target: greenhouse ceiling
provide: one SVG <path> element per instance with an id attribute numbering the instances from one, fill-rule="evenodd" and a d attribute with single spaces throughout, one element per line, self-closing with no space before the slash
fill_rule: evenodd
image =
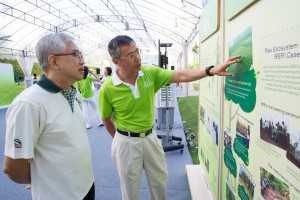
<path id="1" fill-rule="evenodd" d="M 12 57 L 22 54 L 25 56 L 35 56 L 34 48 L 37 41 L 42 35 L 52 32 L 64 32 L 72 35 L 78 40 L 86 58 L 86 62 L 97 65 L 103 60 L 110 58 L 107 52 L 107 45 L 110 40 L 117 35 L 124 34 L 133 38 L 141 50 L 143 54 L 154 54 L 158 52 L 158 43 L 173 43 L 172 47 L 168 48 L 169 55 L 178 56 L 182 51 L 184 42 L 189 46 L 198 33 L 198 21 L 203 7 L 208 0 L 100 0 L 0 0 L 0 5 L 1 15 L 0 22 L 1 26 L 0 31 L 0 57 Z"/>

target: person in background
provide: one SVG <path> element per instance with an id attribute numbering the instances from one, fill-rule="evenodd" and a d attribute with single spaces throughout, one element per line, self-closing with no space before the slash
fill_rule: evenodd
<path id="1" fill-rule="evenodd" d="M 61 199 L 74 199 L 95 200 L 95 195 L 94 178 L 91 157 L 91 151 L 86 131 L 84 118 L 79 104 L 76 98 L 77 91 L 71 84 L 82 79 L 85 61 L 81 52 L 75 42 L 74 38 L 69 35 L 62 33 L 52 33 L 44 36 L 37 42 L 36 49 L 36 55 L 44 73 L 38 82 L 18 95 L 7 110 L 6 119 L 7 128 L 6 129 L 5 152 L 3 170 L 8 176 L 13 181 L 20 184 L 31 184 L 32 199 L 42 199 L 46 200 Z"/>
<path id="2" fill-rule="evenodd" d="M 171 83 L 186 82 L 198 80 L 206 77 L 215 75 L 222 76 L 233 76 L 233 74 L 226 72 L 227 68 L 237 60 L 241 56 L 235 56 L 230 58 L 218 67 L 211 66 L 205 69 L 185 70 L 166 70 L 159 67 L 142 67 L 141 62 L 140 51 L 133 39 L 125 35 L 121 35 L 112 39 L 108 45 L 108 50 L 113 62 L 117 66 L 112 77 L 104 82 L 100 89 L 99 101 L 101 116 L 107 130 L 113 138 L 112 147 L 112 157 L 115 163 L 120 179 L 121 191 L 123 200 L 139 200 L 139 188 L 142 171 L 144 169 L 146 174 L 152 199 L 157 200 L 162 200 L 166 199 L 167 168 L 163 149 L 162 145 L 153 128 L 154 118 L 154 95 L 161 87 Z M 114 116 L 114 123 L 111 117 L 112 113 Z"/>
<path id="3" fill-rule="evenodd" d="M 90 119 L 89 121 L 90 114 L 88 111 L 89 106 L 91 106 L 91 108 L 94 114 L 95 114 L 97 125 L 99 127 L 104 125 L 101 119 L 98 111 L 97 104 L 95 99 L 94 94 L 92 87 L 93 82 L 96 81 L 100 82 L 101 81 L 92 71 L 87 68 L 89 67 L 84 66 L 84 78 L 76 83 L 77 87 L 81 94 L 82 98 L 82 107 L 84 116 L 86 120 L 86 128 L 89 129 L 91 128 Z M 89 76 L 88 76 L 89 73 L 93 75 L 95 77 Z"/>
<path id="4" fill-rule="evenodd" d="M 35 72 L 33 75 L 33 84 L 36 84 L 38 80 L 37 75 Z"/>
<path id="5" fill-rule="evenodd" d="M 105 67 L 104 70 L 104 75 L 101 80 L 101 83 L 104 83 L 107 78 L 108 78 L 112 75 L 112 71 L 111 67 Z"/>

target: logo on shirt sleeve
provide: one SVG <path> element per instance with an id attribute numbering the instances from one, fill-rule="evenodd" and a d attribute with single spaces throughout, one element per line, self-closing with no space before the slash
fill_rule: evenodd
<path id="1" fill-rule="evenodd" d="M 18 139 L 14 139 L 14 147 L 17 148 L 22 148 L 22 144 L 20 140 Z"/>

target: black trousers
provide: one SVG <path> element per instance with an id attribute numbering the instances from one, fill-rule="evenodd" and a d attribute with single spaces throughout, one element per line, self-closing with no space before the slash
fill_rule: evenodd
<path id="1" fill-rule="evenodd" d="M 95 200 L 95 189 L 94 182 L 93 184 L 86 196 L 85 196 L 83 200 Z"/>

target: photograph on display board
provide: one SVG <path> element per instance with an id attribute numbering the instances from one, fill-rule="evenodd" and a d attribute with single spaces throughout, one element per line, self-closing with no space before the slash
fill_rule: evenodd
<path id="1" fill-rule="evenodd" d="M 250 165 L 249 164 L 249 154 L 250 136 L 250 132 L 251 128 L 253 125 L 253 123 L 252 123 L 241 115 L 239 114 L 237 114 L 236 123 L 236 136 L 234 140 L 234 144 L 233 145 L 235 153 L 241 158 L 246 166 Z"/>
<path id="2" fill-rule="evenodd" d="M 287 152 L 286 156 L 288 160 L 289 160 L 295 165 L 299 168 L 300 168 L 300 131 L 292 128 L 291 127 L 288 131 Z"/>
<path id="3" fill-rule="evenodd" d="M 233 189 L 228 180 L 226 178 L 226 200 L 235 200 L 236 199 L 234 190 Z"/>
<path id="4" fill-rule="evenodd" d="M 203 124 L 204 122 L 205 114 L 205 110 L 202 106 L 201 104 L 200 107 L 200 119 L 202 122 Z"/>
<path id="5" fill-rule="evenodd" d="M 200 148 L 200 155 L 202 159 L 204 159 L 204 155 L 203 150 L 204 149 Z"/>
<path id="6" fill-rule="evenodd" d="M 267 142 L 273 145 L 286 151 L 286 156 L 289 161 L 290 161 L 299 168 L 300 168 L 300 132 L 289 125 L 289 122 L 287 118 L 281 115 L 279 115 L 269 114 L 263 113 L 260 118 L 260 138 L 266 142 Z"/>
<path id="7" fill-rule="evenodd" d="M 289 131 L 291 127 L 289 127 L 287 119 L 284 116 L 280 115 L 276 115 L 264 113 L 261 114 L 260 123 L 260 138 L 265 141 L 280 148 L 287 151 L 288 149 Z"/>
<path id="8" fill-rule="evenodd" d="M 237 156 L 233 153 L 232 146 L 233 148 L 232 134 L 227 128 L 224 132 L 224 163 L 225 165 L 228 169 L 231 175 L 232 174 L 235 178 L 237 175 L 237 164 L 235 156 Z M 227 179 L 229 179 L 229 173 L 227 173 Z"/>
<path id="9" fill-rule="evenodd" d="M 268 171 L 263 168 L 260 168 L 260 187 L 261 195 L 264 199 L 269 200 L 286 200 L 290 199 L 289 194 L 290 194 L 290 190 L 287 184 L 282 181 Z"/>
<path id="10" fill-rule="evenodd" d="M 207 114 L 209 113 L 206 113 L 204 108 L 201 105 L 200 107 L 200 119 L 206 128 L 212 139 L 215 144 L 218 145 L 218 123 Z"/>
<path id="11" fill-rule="evenodd" d="M 207 157 L 205 160 L 205 166 L 209 174 L 209 159 Z"/>
<path id="12" fill-rule="evenodd" d="M 250 124 L 243 120 L 242 118 L 238 117 L 237 116 L 236 129 L 236 135 L 242 142 L 247 149 L 249 149 L 250 132 Z"/>
<path id="13" fill-rule="evenodd" d="M 229 131 L 225 131 L 224 134 L 224 147 L 228 147 L 228 148 L 232 149 L 233 144 L 232 139 L 232 137 Z"/>
<path id="14" fill-rule="evenodd" d="M 238 186 L 238 194 L 241 199 L 247 199 L 252 200 L 254 195 L 254 191 L 255 185 L 254 181 L 252 179 L 251 175 L 243 165 L 240 165 L 239 177 Z"/>

